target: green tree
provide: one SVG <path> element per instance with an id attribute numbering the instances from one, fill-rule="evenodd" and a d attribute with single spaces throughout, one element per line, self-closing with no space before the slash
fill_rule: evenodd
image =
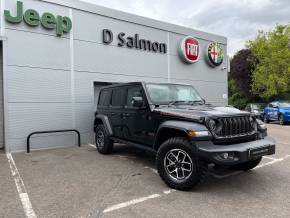
<path id="1" fill-rule="evenodd" d="M 232 79 L 229 79 L 228 83 L 229 95 L 229 104 L 241 109 L 244 109 L 246 105 L 248 100 L 245 95 L 241 92 L 237 84 L 236 80 Z"/>
<path id="2" fill-rule="evenodd" d="M 276 98 L 285 96 L 289 96 L 290 90 L 290 47 L 289 26 L 281 25 L 277 25 L 272 32 L 267 32 L 259 31 L 258 35 L 255 40 L 247 42 L 247 46 L 252 52 L 256 58 L 255 60 L 252 60 L 253 67 L 252 82 L 251 88 L 253 93 L 254 94 L 258 95 L 266 100 L 270 100 Z"/>

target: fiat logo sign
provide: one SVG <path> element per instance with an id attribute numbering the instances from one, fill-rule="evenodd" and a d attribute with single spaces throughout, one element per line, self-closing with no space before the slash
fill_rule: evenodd
<path id="1" fill-rule="evenodd" d="M 198 40 L 190 36 L 188 36 L 181 40 L 179 48 L 179 54 L 182 60 L 189 64 L 191 64 L 197 62 L 199 58 L 200 49 Z"/>

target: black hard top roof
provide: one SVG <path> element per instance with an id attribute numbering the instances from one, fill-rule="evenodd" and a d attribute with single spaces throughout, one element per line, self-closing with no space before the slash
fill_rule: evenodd
<path id="1" fill-rule="evenodd" d="M 179 85 L 190 85 L 188 84 L 177 83 L 173 83 L 159 82 L 161 83 L 155 82 L 149 82 L 141 81 L 137 81 L 135 82 L 119 83 L 114 84 L 102 87 L 101 90 L 106 89 L 110 89 L 118 87 L 127 86 L 134 85 L 138 85 L 153 84 L 158 84 L 162 85 L 162 84 L 166 85 L 164 84 Z"/>

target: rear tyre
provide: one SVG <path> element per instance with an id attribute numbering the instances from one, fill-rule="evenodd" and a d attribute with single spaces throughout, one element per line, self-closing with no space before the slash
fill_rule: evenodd
<path id="1" fill-rule="evenodd" d="M 206 165 L 200 160 L 196 157 L 194 147 L 186 138 L 177 137 L 169 139 L 162 144 L 159 149 L 157 155 L 156 160 L 158 172 L 163 181 L 170 187 L 175 189 L 182 190 L 188 190 L 192 188 L 200 183 L 204 180 L 206 172 Z"/>
<path id="2" fill-rule="evenodd" d="M 283 114 L 279 115 L 279 124 L 281 125 L 285 125 L 285 121 L 283 115 L 281 115 Z"/>
<path id="3" fill-rule="evenodd" d="M 262 158 L 261 156 L 260 158 L 253 160 L 251 160 L 247 162 L 235 165 L 229 168 L 232 170 L 246 171 L 250 170 L 254 168 L 261 162 Z"/>
<path id="4" fill-rule="evenodd" d="M 113 140 L 110 139 L 106 132 L 105 128 L 103 124 L 101 124 L 97 126 L 95 136 L 96 147 L 99 153 L 104 154 L 111 154 L 113 151 Z"/>

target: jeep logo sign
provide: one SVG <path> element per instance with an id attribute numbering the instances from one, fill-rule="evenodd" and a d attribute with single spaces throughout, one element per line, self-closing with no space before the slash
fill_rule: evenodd
<path id="1" fill-rule="evenodd" d="M 183 61 L 184 61 L 189 64 L 191 64 L 197 62 L 199 58 L 200 49 L 198 40 L 190 36 L 188 36 L 181 40 L 179 48 L 179 55 Z"/>
<path id="2" fill-rule="evenodd" d="M 46 29 L 54 29 L 56 30 L 56 34 L 57 36 L 61 36 L 65 33 L 69 33 L 72 27 L 72 22 L 70 18 L 65 16 L 64 17 L 60 16 L 59 15 L 55 16 L 53 14 L 46 12 L 42 14 L 42 16 L 35 10 L 31 9 L 27 9 L 24 13 L 23 8 L 23 2 L 17 0 L 17 4 L 16 15 L 14 16 L 10 14 L 12 13 L 8 10 L 4 10 L 4 16 L 6 21 L 10 23 L 16 23 L 14 24 L 20 23 L 24 20 L 25 23 L 30 26 L 35 27 L 39 26 L 40 24 Z"/>

